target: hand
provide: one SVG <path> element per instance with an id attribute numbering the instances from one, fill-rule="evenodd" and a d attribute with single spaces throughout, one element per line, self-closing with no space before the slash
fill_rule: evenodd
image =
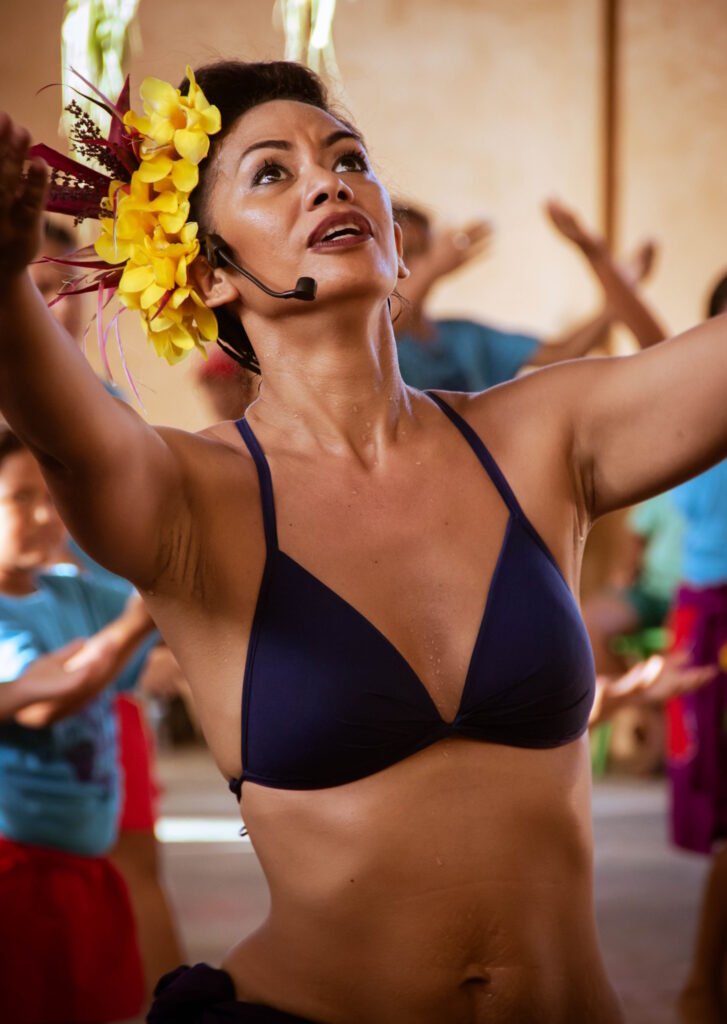
<path id="1" fill-rule="evenodd" d="M 82 671 L 86 674 L 88 681 L 98 689 L 98 683 L 110 681 L 117 669 L 118 651 L 118 643 L 115 638 L 103 630 L 99 633 L 79 643 L 75 651 L 68 657 L 64 664 L 65 671 L 70 672 Z"/>
<path id="2" fill-rule="evenodd" d="M 622 703 L 661 704 L 679 695 L 694 691 L 714 679 L 719 669 L 717 665 L 701 666 L 687 666 L 688 655 L 684 652 L 677 652 L 666 656 L 655 655 L 635 666 L 621 678 L 606 683 L 608 701 Z"/>
<path id="3" fill-rule="evenodd" d="M 15 125 L 7 114 L 0 113 L 0 282 L 4 283 L 19 273 L 35 258 L 41 247 L 43 234 L 43 214 L 48 184 L 48 173 L 46 163 L 39 159 L 32 159 L 24 175 L 23 168 L 30 142 L 30 135 L 24 128 Z"/>
<path id="4" fill-rule="evenodd" d="M 65 697 L 86 685 L 92 673 L 89 666 L 81 664 L 71 668 L 69 661 L 83 646 L 84 640 L 77 640 L 52 653 L 38 657 L 24 672 L 18 681 L 22 686 L 24 703 L 28 704 L 52 699 Z"/>
<path id="5" fill-rule="evenodd" d="M 484 219 L 479 219 L 464 227 L 456 228 L 440 228 L 434 230 L 427 256 L 432 265 L 436 277 L 445 276 L 483 253 L 488 246 L 494 231 L 492 223 Z"/>
<path id="6" fill-rule="evenodd" d="M 658 246 L 654 240 L 647 239 L 641 243 L 624 263 L 624 269 L 628 278 L 632 285 L 640 284 L 649 277 L 654 265 L 658 251 Z"/>
<path id="7" fill-rule="evenodd" d="M 582 249 L 586 250 L 600 244 L 600 239 L 594 234 L 590 233 L 578 219 L 575 212 L 556 200 L 552 199 L 545 203 L 545 210 L 553 226 L 563 237 L 572 242 Z"/>

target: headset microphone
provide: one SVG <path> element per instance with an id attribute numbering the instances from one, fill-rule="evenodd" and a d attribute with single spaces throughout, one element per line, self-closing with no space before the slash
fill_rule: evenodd
<path id="1" fill-rule="evenodd" d="M 303 301 L 311 301 L 316 298 L 317 284 L 315 280 L 309 277 L 302 277 L 297 280 L 295 287 L 291 290 L 279 292 L 271 289 L 264 284 L 250 272 L 235 262 L 227 245 L 219 235 L 209 234 L 205 240 L 205 253 L 210 266 L 214 268 L 219 267 L 223 261 L 254 284 L 269 296 L 276 298 L 288 299 L 293 298 Z"/>

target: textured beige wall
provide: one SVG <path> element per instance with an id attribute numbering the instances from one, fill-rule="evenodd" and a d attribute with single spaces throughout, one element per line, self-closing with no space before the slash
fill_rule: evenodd
<path id="1" fill-rule="evenodd" d="M 392 189 L 424 202 L 447 218 L 465 218 L 484 212 L 495 219 L 499 233 L 490 258 L 441 288 L 435 299 L 438 309 L 467 312 L 524 328 L 552 331 L 592 303 L 592 289 L 577 259 L 555 240 L 539 212 L 543 196 L 554 191 L 573 200 L 591 217 L 598 207 L 598 0 L 449 0 L 339 0 L 335 41 L 346 92 L 342 100 L 366 134 L 377 168 Z M 142 51 L 130 68 L 136 86 L 146 73 L 179 81 L 186 61 L 196 64 L 222 55 L 258 59 L 282 56 L 282 39 L 271 26 L 272 0 L 141 0 Z M 3 15 L 4 32 L 0 40 L 0 97 L 39 138 L 54 139 L 59 93 L 53 89 L 35 97 L 36 90 L 59 75 L 58 33 L 62 6 L 59 0 L 28 0 Z M 201 426 L 208 419 L 185 364 L 170 371 L 147 352 L 138 330 L 128 321 L 123 328 L 130 362 L 151 420 L 189 427 Z"/>
<path id="2" fill-rule="evenodd" d="M 727 265 L 727 60 L 727 4 L 722 0 L 624 0 L 622 97 L 623 101 L 620 166 L 622 200 L 619 221 L 621 238 L 628 243 L 645 233 L 654 233 L 663 243 L 662 258 L 648 293 L 673 332 L 683 330 L 701 318 L 710 283 Z"/>

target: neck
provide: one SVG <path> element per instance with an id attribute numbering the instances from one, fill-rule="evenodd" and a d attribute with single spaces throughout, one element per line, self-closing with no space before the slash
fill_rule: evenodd
<path id="1" fill-rule="evenodd" d="M 384 446 L 400 438 L 414 423 L 411 398 L 400 376 L 389 310 L 385 302 L 374 310 L 348 307 L 292 318 L 273 327 L 245 322 L 252 339 L 257 339 L 262 372 L 260 395 L 247 414 L 254 425 L 261 424 L 266 431 L 278 433 L 287 449 L 315 446 L 333 455 L 353 455 L 365 465 L 375 465 Z"/>
<path id="2" fill-rule="evenodd" d="M 37 588 L 34 577 L 34 570 L 15 567 L 10 567 L 0 566 L 0 593 L 7 594 L 13 596 L 23 596 L 35 592 Z"/>

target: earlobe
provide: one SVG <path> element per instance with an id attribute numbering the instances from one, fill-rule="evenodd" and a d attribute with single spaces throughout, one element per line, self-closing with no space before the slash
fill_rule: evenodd
<path id="1" fill-rule="evenodd" d="M 403 233 L 400 225 L 395 221 L 393 225 L 395 242 L 397 251 L 398 263 L 397 277 L 401 280 L 408 278 L 410 276 L 410 272 L 404 261 L 403 250 Z"/>
<path id="2" fill-rule="evenodd" d="M 239 300 L 240 296 L 228 273 L 222 268 L 213 268 L 204 256 L 200 255 L 190 266 L 189 271 L 193 286 L 208 307 L 215 308 Z"/>

